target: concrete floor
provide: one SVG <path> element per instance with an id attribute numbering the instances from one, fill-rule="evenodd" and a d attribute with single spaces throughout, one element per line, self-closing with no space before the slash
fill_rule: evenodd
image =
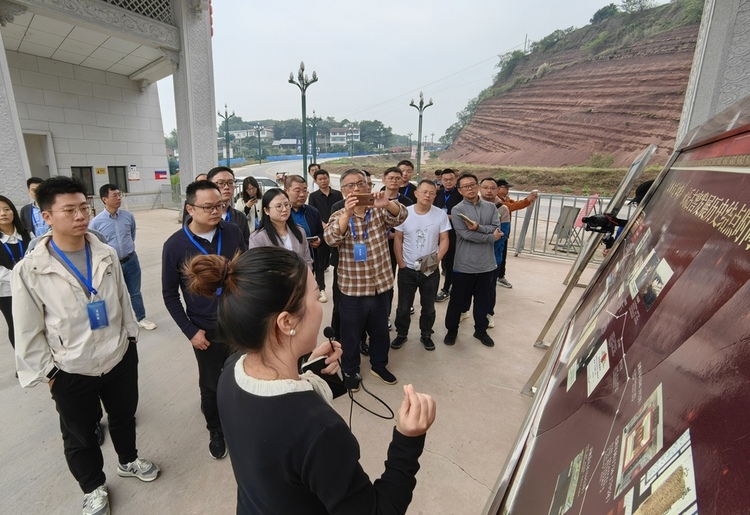
<path id="1" fill-rule="evenodd" d="M 362 367 L 365 386 L 397 410 L 403 393 L 400 385 L 408 383 L 436 397 L 438 418 L 428 434 L 409 514 L 479 514 L 490 495 L 532 399 L 519 393 L 544 353 L 532 345 L 564 289 L 562 282 L 572 263 L 527 255 L 509 258 L 507 276 L 514 289 L 498 288 L 496 328 L 489 330 L 497 345 L 488 349 L 472 338 L 473 320 L 463 321 L 455 347 L 443 346 L 445 303 L 438 304 L 434 339 L 438 349 L 427 353 L 420 344 L 417 317 L 413 317 L 409 339 L 402 349 L 390 351 L 390 370 L 399 378 L 399 386 L 388 386 L 369 375 L 366 358 Z M 175 211 L 155 210 L 135 213 L 138 225 L 137 249 L 143 270 L 143 290 L 148 318 L 159 325 L 155 332 L 142 331 L 139 344 L 140 367 L 140 399 L 137 421 L 139 455 L 158 463 L 163 472 L 153 484 L 115 475 L 116 457 L 108 434 L 103 449 L 113 513 L 204 514 L 227 514 L 235 512 L 236 488 L 229 459 L 217 461 L 208 456 L 208 436 L 199 407 L 196 363 L 190 344 L 171 319 L 162 302 L 160 290 L 160 259 L 163 241 L 179 227 Z M 6 415 L 0 447 L 0 513 L 80 513 L 82 494 L 64 462 L 58 419 L 46 385 L 22 390 L 13 375 L 14 362 L 3 321 L 0 325 L 0 408 Z M 361 464 L 373 480 L 381 475 L 394 421 L 374 417 L 355 405 L 352 414 L 352 429 L 361 446 Z M 333 401 L 338 412 L 348 420 L 351 405 L 347 396 Z M 559 318 L 563 320 L 583 290 L 577 288 Z M 361 389 L 356 400 L 377 407 Z M 324 322 L 330 319 L 331 301 L 325 304 Z M 562 321 L 558 320 L 546 340 L 552 340 Z"/>

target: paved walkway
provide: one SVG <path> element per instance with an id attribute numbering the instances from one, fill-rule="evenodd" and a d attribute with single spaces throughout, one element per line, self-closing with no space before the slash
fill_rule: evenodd
<path id="1" fill-rule="evenodd" d="M 527 256 L 509 257 L 508 278 L 514 289 L 498 288 L 496 328 L 488 330 L 497 343 L 493 349 L 484 347 L 472 337 L 472 319 L 463 320 L 455 347 L 443 346 L 445 303 L 439 304 L 435 332 L 436 351 L 426 352 L 419 343 L 417 316 L 413 317 L 409 339 L 402 349 L 390 351 L 390 370 L 399 378 L 399 386 L 388 386 L 371 376 L 365 359 L 362 368 L 365 386 L 382 398 L 396 411 L 401 402 L 402 384 L 410 383 L 437 398 L 437 420 L 428 435 L 409 514 L 481 514 L 532 399 L 519 393 L 544 353 L 531 346 L 565 288 L 562 283 L 571 263 Z M 113 513 L 204 514 L 229 514 L 235 511 L 236 488 L 229 459 L 217 461 L 210 458 L 204 420 L 200 412 L 196 362 L 190 345 L 171 319 L 162 302 L 160 288 L 160 259 L 163 240 L 179 228 L 175 211 L 157 210 L 135 212 L 138 228 L 137 248 L 143 271 L 143 290 L 148 318 L 159 325 L 154 332 L 141 331 L 139 346 L 140 364 L 140 401 L 137 420 L 139 454 L 158 463 L 163 473 L 153 484 L 116 476 L 116 458 L 108 433 L 103 448 Z M 6 413 L 0 450 L 0 513 L 80 513 L 82 496 L 65 463 L 57 416 L 46 385 L 22 390 L 14 376 L 13 358 L 3 321 L 0 325 L 0 410 Z M 351 424 L 361 448 L 363 466 L 373 480 L 381 475 L 394 421 L 378 419 L 354 405 Z M 334 400 L 335 409 L 347 420 L 350 414 L 349 397 Z M 582 291 L 577 288 L 562 316 L 568 312 Z M 330 320 L 331 302 L 325 304 L 324 321 Z M 362 403 L 369 399 L 362 390 L 354 396 Z M 557 334 L 559 320 L 547 340 Z"/>

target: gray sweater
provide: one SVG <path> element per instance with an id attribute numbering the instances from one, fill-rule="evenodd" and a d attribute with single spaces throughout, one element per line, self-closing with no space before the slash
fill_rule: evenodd
<path id="1" fill-rule="evenodd" d="M 464 199 L 454 207 L 451 213 L 453 226 L 456 233 L 456 248 L 454 262 L 454 271 L 473 274 L 489 272 L 495 270 L 497 266 L 494 255 L 494 244 L 495 240 L 494 231 L 500 227 L 500 219 L 496 207 L 491 203 L 479 199 L 476 205 Z M 480 225 L 476 231 L 470 231 L 464 221 L 458 215 L 462 213 Z"/>

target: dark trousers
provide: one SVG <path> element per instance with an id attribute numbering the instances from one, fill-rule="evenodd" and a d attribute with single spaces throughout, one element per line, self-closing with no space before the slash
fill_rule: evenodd
<path id="1" fill-rule="evenodd" d="M 319 247 L 315 249 L 314 258 L 314 273 L 318 288 L 322 291 L 326 290 L 325 279 L 325 271 L 330 262 L 330 247 L 323 241 Z"/>
<path id="2" fill-rule="evenodd" d="M 55 375 L 51 391 L 59 416 L 65 456 L 68 466 L 84 493 L 88 493 L 105 483 L 106 478 L 103 469 L 103 458 L 95 432 L 95 427 L 101 416 L 100 398 L 108 415 L 109 432 L 120 464 L 132 463 L 138 456 L 136 446 L 135 414 L 138 402 L 138 358 L 136 344 L 131 343 L 121 362 L 109 372 L 101 376 L 88 376 L 66 373 L 61 370 Z"/>
<path id="3" fill-rule="evenodd" d="M 456 245 L 456 237 L 455 230 L 451 229 L 449 232 L 449 248 L 445 255 L 441 261 L 442 268 L 445 275 L 444 287 L 441 289 L 446 292 L 451 290 L 453 279 L 453 272 L 454 260 Z"/>
<path id="4" fill-rule="evenodd" d="M 506 241 L 503 250 L 502 258 L 502 262 L 499 266 L 497 278 L 505 278 L 506 269 L 507 255 L 509 243 L 509 238 L 506 234 Z"/>
<path id="5" fill-rule="evenodd" d="M 207 429 L 211 432 L 222 432 L 216 396 L 218 383 L 225 361 L 231 353 L 228 347 L 216 339 L 215 331 L 206 331 L 206 338 L 211 344 L 206 350 L 200 350 L 193 347 L 198 366 L 199 376 L 199 385 L 201 400 L 201 410 L 205 418 Z"/>
<path id="6" fill-rule="evenodd" d="M 8 328 L 8 337 L 11 344 L 13 348 L 15 347 L 14 328 L 12 313 L 12 296 L 6 297 L 0 297 L 0 309 L 6 321 Z"/>
<path id="7" fill-rule="evenodd" d="M 436 316 L 435 307 L 435 300 L 439 285 L 439 274 L 436 270 L 427 276 L 420 272 L 409 268 L 401 268 L 398 273 L 398 284 L 399 292 L 395 323 L 397 335 L 407 337 L 410 324 L 410 309 L 414 302 L 415 293 L 419 288 L 421 309 L 419 324 L 421 337 L 430 337 Z"/>
<path id="8" fill-rule="evenodd" d="M 499 264 L 493 274 L 492 279 L 492 283 L 490 291 L 490 309 L 489 314 L 494 316 L 495 312 L 494 308 L 496 304 L 497 290 L 497 280 L 501 277 L 500 272 L 501 268 Z"/>
<path id="9" fill-rule="evenodd" d="M 467 310 L 473 299 L 473 305 L 474 327 L 476 332 L 486 332 L 488 325 L 487 315 L 490 311 L 490 290 L 494 289 L 495 285 L 492 280 L 496 272 L 492 271 L 476 274 L 468 274 L 454 271 L 454 283 L 445 318 L 446 329 L 450 332 L 457 332 L 459 324 L 461 312 Z"/>
<path id="10" fill-rule="evenodd" d="M 338 279 L 337 266 L 334 266 L 333 268 L 332 303 L 333 301 L 332 312 L 331 327 L 333 328 L 335 336 L 334 337 L 335 340 L 341 342 L 341 322 L 339 310 L 341 296 L 341 292 L 338 286 Z"/>
<path id="11" fill-rule="evenodd" d="M 384 368 L 388 363 L 389 337 L 387 324 L 388 300 L 388 291 L 378 295 L 358 297 L 341 294 L 339 310 L 341 321 L 341 342 L 343 351 L 342 362 L 343 371 L 348 374 L 358 373 L 360 369 L 360 359 L 359 346 L 364 330 L 370 335 L 370 345 L 369 356 L 372 369 Z"/>

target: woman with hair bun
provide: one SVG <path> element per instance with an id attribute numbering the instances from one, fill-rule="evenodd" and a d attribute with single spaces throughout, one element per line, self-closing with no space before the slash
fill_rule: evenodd
<path id="1" fill-rule="evenodd" d="M 272 513 L 317 514 L 330 513 L 405 513 L 412 496 L 426 433 L 435 418 L 435 403 L 429 395 L 417 393 L 411 385 L 406 385 L 383 474 L 373 485 L 359 463 L 359 445 L 344 421 L 331 405 L 332 394 L 324 380 L 310 372 L 300 375 L 297 366 L 300 357 L 311 352 L 310 360 L 326 355 L 324 373 L 334 374 L 339 370 L 340 344 L 326 340 L 316 347 L 322 316 L 316 281 L 309 267 L 300 255 L 279 247 L 263 247 L 250 250 L 230 261 L 218 255 L 198 255 L 186 265 L 189 289 L 197 295 L 218 296 L 217 326 L 225 342 L 241 350 L 225 366 L 218 387 L 219 410 L 238 488 L 237 514 Z"/>

